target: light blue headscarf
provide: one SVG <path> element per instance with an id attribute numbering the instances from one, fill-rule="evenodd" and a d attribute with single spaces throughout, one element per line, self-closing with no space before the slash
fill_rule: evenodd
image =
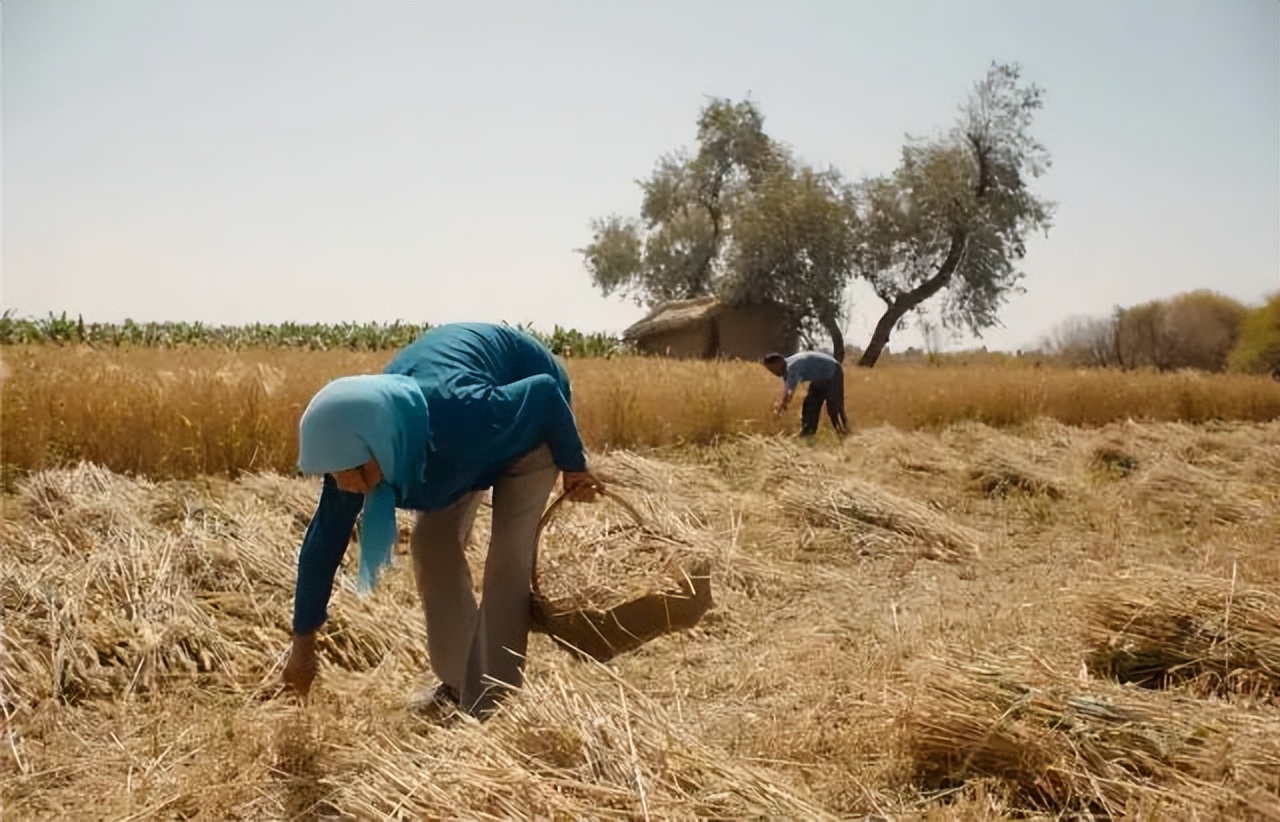
<path id="1" fill-rule="evenodd" d="M 330 382 L 314 396 L 304 412 L 299 425 L 299 467 L 304 474 L 318 475 L 356 468 L 374 457 L 383 471 L 384 479 L 365 497 L 360 529 L 359 589 L 363 594 L 373 590 L 384 567 L 390 564 L 398 533 L 395 515 L 398 495 L 403 496 L 422 479 L 430 436 L 427 402 L 418 384 L 409 377 L 397 375 L 368 375 L 339 378 Z"/>

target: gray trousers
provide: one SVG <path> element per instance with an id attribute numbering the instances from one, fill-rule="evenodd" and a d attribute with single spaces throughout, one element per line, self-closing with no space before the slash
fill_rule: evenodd
<path id="1" fill-rule="evenodd" d="M 521 687 L 531 619 L 531 582 L 539 522 L 559 472 L 545 444 L 520 457 L 494 484 L 492 498 L 492 533 L 485 561 L 480 604 L 476 604 L 470 571 L 464 552 L 482 496 L 481 491 L 467 494 L 445 510 L 420 513 L 410 540 L 416 581 L 427 625 L 429 659 L 434 674 L 460 696 L 462 707 L 477 716 L 488 715 L 507 690 Z"/>

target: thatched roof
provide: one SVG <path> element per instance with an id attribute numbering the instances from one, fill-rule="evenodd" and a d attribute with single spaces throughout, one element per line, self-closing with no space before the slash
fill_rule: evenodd
<path id="1" fill-rule="evenodd" d="M 623 339 L 632 340 L 677 330 L 713 317 L 724 307 L 713 295 L 688 299 L 666 301 L 659 304 L 645 317 L 623 331 Z"/>

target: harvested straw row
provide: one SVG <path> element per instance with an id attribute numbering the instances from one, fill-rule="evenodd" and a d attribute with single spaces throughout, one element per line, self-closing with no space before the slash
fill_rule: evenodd
<path id="1" fill-rule="evenodd" d="M 1102 438 L 1089 449 L 1088 460 L 1090 467 L 1099 472 L 1119 477 L 1126 477 L 1137 471 L 1141 464 L 1140 460 L 1121 443 L 1112 438 Z"/>
<path id="2" fill-rule="evenodd" d="M 854 431 L 843 443 L 846 453 L 855 454 L 863 466 L 893 466 L 905 473 L 912 475 L 915 481 L 933 477 L 944 479 L 964 472 L 964 461 L 957 458 L 954 452 L 945 445 L 936 434 L 903 430 L 890 426 L 883 425 Z"/>
<path id="3" fill-rule="evenodd" d="M 287 638 L 297 547 L 302 531 L 294 517 L 246 489 L 228 485 L 204 497 L 184 482 L 157 486 L 120 477 L 95 466 L 83 465 L 71 470 L 43 472 L 24 480 L 6 522 L 6 560 L 0 568 L 0 588 L 5 610 L 3 687 L 10 700 L 29 706 L 49 698 L 71 703 L 90 698 L 116 698 L 152 691 L 171 678 L 194 677 L 208 687 L 234 691 L 254 688 L 273 667 Z M 340 572 L 336 606 L 324 639 L 326 660 L 353 671 L 375 667 L 390 653 L 425 665 L 418 609 L 394 607 L 390 597 L 357 601 L 346 573 Z M 264 481 L 259 484 L 268 492 L 276 484 Z"/>
<path id="4" fill-rule="evenodd" d="M 980 552 L 981 537 L 976 531 L 954 522 L 944 515 L 916 502 L 896 495 L 873 483 L 850 478 L 839 481 L 788 482 L 777 493 L 783 509 L 800 521 L 812 526 L 832 529 L 843 533 L 858 534 L 876 530 L 904 538 L 925 549 L 927 555 L 954 560 L 965 556 L 972 557 Z"/>
<path id="5" fill-rule="evenodd" d="M 991 497 L 1002 497 L 1017 493 L 1057 500 L 1067 495 L 1061 482 L 1046 475 L 1025 462 L 1008 456 L 990 455 L 974 464 L 969 470 L 968 474 L 971 484 L 984 494 Z"/>
<path id="6" fill-rule="evenodd" d="M 1151 569 L 1115 580 L 1082 596 L 1087 639 L 1093 647 L 1087 662 L 1093 674 L 1156 689 L 1184 683 L 1197 693 L 1219 695 L 1244 694 L 1280 698 L 1280 594 L 1266 589 L 1238 586 L 1235 580 L 1196 575 L 1170 568 Z"/>
<path id="7" fill-rule="evenodd" d="M 898 720 L 903 750 L 920 785 L 930 788 L 949 787 L 974 778 L 992 778 L 1005 785 L 1016 805 L 1056 813 L 1098 813 L 1117 818 L 1131 814 L 1159 818 L 1276 820 L 1280 804 L 1275 775 L 1280 769 L 1280 712 L 1258 713 L 1116 686 L 1049 679 L 1032 684 L 1005 660 L 981 659 L 971 664 L 932 658 L 908 671 L 912 684 Z"/>
<path id="8" fill-rule="evenodd" d="M 668 495 L 675 498 L 688 491 L 688 486 L 706 481 L 705 474 L 695 469 L 675 465 L 628 451 L 613 450 L 592 459 L 593 469 L 607 483 L 646 493 Z"/>
<path id="9" fill-rule="evenodd" d="M 720 476 L 729 486 L 740 486 L 743 482 L 748 486 L 739 490 L 771 491 L 781 484 L 797 476 L 814 477 L 830 475 L 829 466 L 818 449 L 803 447 L 793 439 L 758 435 L 747 435 L 722 441 L 708 451 L 706 460 L 719 469 Z"/>
<path id="10" fill-rule="evenodd" d="M 830 818 L 777 773 L 712 745 L 666 705 L 616 680 L 602 666 L 574 663 L 535 636 L 526 690 L 486 726 L 463 719 L 446 729 L 400 707 L 426 665 L 420 613 L 407 569 L 394 566 L 375 596 L 361 601 L 351 594 L 348 556 L 323 639 L 321 684 L 305 709 L 271 696 L 287 634 L 296 552 L 310 484 L 262 476 L 234 484 L 142 483 L 87 466 L 29 476 L 6 509 L 6 556 L 0 574 L 5 613 L 2 681 L 6 718 L 0 753 L 6 814 L 35 819 L 106 818 L 421 818 L 462 814 L 470 818 Z M 604 529 L 624 524 L 603 505 L 573 507 L 585 539 L 594 539 L 589 520 L 599 519 Z M 557 544 L 564 557 L 581 557 L 588 575 L 595 549 L 563 531 Z M 723 564 L 728 548 L 680 520 L 689 541 Z M 677 526 L 655 513 L 652 526 L 663 532 Z M 659 496 L 638 506 L 661 506 Z"/>
<path id="11" fill-rule="evenodd" d="M 400 780 L 411 780 L 414 789 L 403 805 L 416 813 L 456 815 L 456 807 L 467 807 L 468 818 L 520 819 L 573 818 L 607 819 L 776 818 L 831 819 L 831 815 L 755 764 L 745 762 L 703 742 L 693 728 L 674 721 L 670 707 L 612 677 L 605 670 L 577 665 L 552 671 L 527 685 L 522 698 L 485 726 L 466 725 L 449 734 L 432 734 L 427 745 L 408 727 L 386 726 L 359 748 L 334 751 L 335 769 L 361 768 L 365 777 L 359 783 L 337 782 L 331 801 L 363 818 L 384 818 L 397 809 L 387 797 L 405 796 Z"/>
<path id="12" fill-rule="evenodd" d="M 1264 520 L 1270 513 L 1265 503 L 1250 496 L 1250 489 L 1246 484 L 1224 477 L 1220 474 L 1173 459 L 1163 459 L 1137 475 L 1131 488 L 1131 494 L 1138 503 L 1157 517 L 1174 526 L 1181 526 L 1204 522 L 1215 524 L 1232 524 Z"/>
<path id="13" fill-rule="evenodd" d="M 764 765 L 743 760 L 704 739 L 697 729 L 678 721 L 667 705 L 611 677 L 605 668 L 571 663 L 562 655 L 543 652 L 539 675 L 493 720 L 482 726 L 462 716 L 446 724 L 400 706 L 406 693 L 405 671 L 391 663 L 378 670 L 328 681 L 307 705 L 217 693 L 175 682 L 163 698 L 42 706 L 36 721 L 24 721 L 16 748 L 0 750 L 6 819 L 140 818 L 259 819 L 630 819 L 751 818 L 828 819 L 833 817 Z"/>
<path id="14" fill-rule="evenodd" d="M 206 686 L 232 692 L 256 688 L 275 666 L 288 633 L 298 544 L 314 506 L 314 485 L 266 475 L 249 477 L 240 482 L 174 482 L 158 485 L 129 479 L 84 463 L 75 469 L 37 473 L 23 482 L 6 518 L 6 561 L 0 569 L 0 592 L 5 608 L 3 688 L 9 699 L 29 706 L 49 698 L 68 702 L 152 692 L 171 678 L 195 677 Z M 730 560 L 731 545 L 697 521 L 668 510 L 663 496 L 632 495 L 644 524 L 609 503 L 567 507 L 545 535 L 540 567 L 546 601 L 558 611 L 609 607 L 661 589 L 686 592 L 704 612 L 711 604 L 705 581 Z M 391 656 L 418 670 L 426 668 L 420 611 L 406 573 L 368 600 L 355 598 L 350 571 L 359 558 L 353 545 L 340 572 L 330 621 L 321 639 L 324 659 L 349 671 L 370 670 Z"/>

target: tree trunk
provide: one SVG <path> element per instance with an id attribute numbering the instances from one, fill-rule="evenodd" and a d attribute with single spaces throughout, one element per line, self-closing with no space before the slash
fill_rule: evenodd
<path id="1" fill-rule="evenodd" d="M 1122 344 L 1121 327 L 1123 314 L 1118 310 L 1113 314 L 1112 325 L 1112 349 L 1115 361 L 1121 370 L 1128 370 L 1128 365 L 1125 360 L 1125 352 Z"/>
<path id="2" fill-rule="evenodd" d="M 838 322 L 833 318 L 823 318 L 821 321 L 824 328 L 832 338 L 833 356 L 837 361 L 843 363 L 845 351 L 844 338 Z"/>
<path id="3" fill-rule="evenodd" d="M 952 236 L 948 255 L 934 275 L 910 291 L 899 294 L 879 320 L 870 341 L 858 363 L 859 367 L 873 367 L 887 344 L 893 330 L 906 313 L 933 296 L 948 284 L 963 255 L 966 239 L 965 233 L 958 233 Z"/>

